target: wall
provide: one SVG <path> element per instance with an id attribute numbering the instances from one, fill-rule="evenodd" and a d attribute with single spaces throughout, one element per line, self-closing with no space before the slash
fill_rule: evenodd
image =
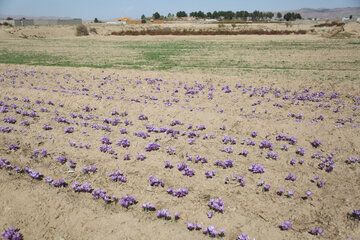
<path id="1" fill-rule="evenodd" d="M 16 19 L 14 20 L 0 20 L 0 24 L 1 22 L 2 24 L 6 22 L 12 25 L 13 26 L 27 26 L 40 25 L 38 26 L 47 25 L 73 25 L 82 24 L 82 19 Z"/>

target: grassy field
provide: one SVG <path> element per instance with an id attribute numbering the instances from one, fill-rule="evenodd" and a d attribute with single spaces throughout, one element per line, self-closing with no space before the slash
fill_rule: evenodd
<path id="1" fill-rule="evenodd" d="M 230 69 L 233 74 L 245 69 L 254 70 L 268 69 L 273 70 L 312 70 L 321 71 L 325 70 L 348 71 L 358 71 L 360 67 L 358 40 L 337 40 L 315 39 L 300 36 L 280 37 L 270 37 L 266 36 L 260 37 L 212 37 L 146 37 L 112 37 L 107 39 L 99 38 L 42 39 L 16 39 L 2 40 L 0 46 L 0 63 L 57 66 L 62 66 L 104 68 L 125 69 L 160 70 L 190 72 L 194 71 L 211 73 L 215 70 L 226 72 Z"/>

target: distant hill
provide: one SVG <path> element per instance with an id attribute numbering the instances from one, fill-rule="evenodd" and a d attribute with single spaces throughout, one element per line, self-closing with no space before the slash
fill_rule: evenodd
<path id="1" fill-rule="evenodd" d="M 321 8 L 317 9 L 307 8 L 303 8 L 298 10 L 280 11 L 284 14 L 283 15 L 287 13 L 288 12 L 293 12 L 300 13 L 303 18 L 326 18 L 330 19 L 337 18 L 348 17 L 351 15 L 355 15 L 360 16 L 360 7 L 348 7 L 346 8 L 335 8 L 331 9 Z"/>

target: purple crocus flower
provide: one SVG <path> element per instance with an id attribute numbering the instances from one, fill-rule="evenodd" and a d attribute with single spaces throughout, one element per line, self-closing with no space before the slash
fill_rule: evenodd
<path id="1" fill-rule="evenodd" d="M 187 226 L 188 230 L 192 231 L 193 230 L 195 229 L 195 224 L 190 222 L 187 222 Z"/>
<path id="2" fill-rule="evenodd" d="M 150 203 L 145 203 L 141 205 L 143 206 L 141 207 L 145 210 L 143 211 L 155 211 L 156 210 L 154 205 Z"/>
<path id="3" fill-rule="evenodd" d="M 321 235 L 324 231 L 324 230 L 317 228 L 312 229 L 310 232 L 312 235 Z"/>
<path id="4" fill-rule="evenodd" d="M 263 173 L 265 172 L 265 168 L 262 166 L 258 164 L 254 164 L 249 167 L 249 171 L 253 172 L 254 173 Z"/>
<path id="5" fill-rule="evenodd" d="M 317 148 L 318 147 L 323 144 L 321 143 L 323 142 L 316 140 L 318 139 L 313 139 L 315 140 L 311 143 L 313 147 Z"/>
<path id="6" fill-rule="evenodd" d="M 246 234 L 243 233 L 239 235 L 236 240 L 250 240 L 250 237 Z"/>
<path id="7" fill-rule="evenodd" d="M 18 229 L 15 229 L 15 227 L 8 227 L 8 230 L 4 230 L 1 236 L 4 238 L 2 239 L 17 240 L 21 240 L 23 239 L 22 234 L 20 234 Z"/>
<path id="8" fill-rule="evenodd" d="M 166 209 L 165 209 L 158 211 L 156 214 L 156 216 L 159 218 L 164 218 L 166 220 L 170 220 L 171 218 L 171 216 L 168 210 Z"/>
<path id="9" fill-rule="evenodd" d="M 127 182 L 127 178 L 125 176 L 124 177 L 122 172 L 118 170 L 119 171 L 115 171 L 114 173 L 109 174 L 109 177 L 115 182 L 121 182 L 125 183 Z"/>
<path id="10" fill-rule="evenodd" d="M 67 185 L 65 181 L 62 179 L 57 180 L 59 181 L 55 181 L 51 182 L 51 185 L 55 187 L 65 187 Z"/>
<path id="11" fill-rule="evenodd" d="M 286 221 L 281 224 L 281 229 L 283 230 L 287 230 L 291 228 L 292 228 L 292 223 L 290 221 Z"/>
<path id="12" fill-rule="evenodd" d="M 210 200 L 208 204 L 209 208 L 214 210 L 215 211 L 223 213 L 224 211 L 225 204 L 224 203 L 221 198 L 216 198 L 218 199 L 210 199 Z"/>

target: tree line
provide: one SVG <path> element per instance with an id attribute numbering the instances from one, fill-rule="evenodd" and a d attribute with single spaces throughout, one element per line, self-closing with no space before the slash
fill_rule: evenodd
<path id="1" fill-rule="evenodd" d="M 157 20 L 162 19 L 172 19 L 176 17 L 178 18 L 187 17 L 191 17 L 205 19 L 223 19 L 227 20 L 240 19 L 245 21 L 249 19 L 253 21 L 259 21 L 268 20 L 272 19 L 275 15 L 273 12 L 262 12 L 256 10 L 252 12 L 244 11 L 235 11 L 237 12 L 229 11 L 221 11 L 207 12 L 207 13 L 200 11 L 195 11 L 188 14 L 184 11 L 179 11 L 175 14 L 168 13 L 167 17 L 163 16 L 156 12 L 151 17 Z M 285 19 L 286 21 L 290 21 L 298 19 L 303 19 L 299 13 L 289 12 L 283 16 L 279 11 L 276 15 L 278 19 Z M 141 19 L 146 19 L 145 15 L 141 15 Z"/>

